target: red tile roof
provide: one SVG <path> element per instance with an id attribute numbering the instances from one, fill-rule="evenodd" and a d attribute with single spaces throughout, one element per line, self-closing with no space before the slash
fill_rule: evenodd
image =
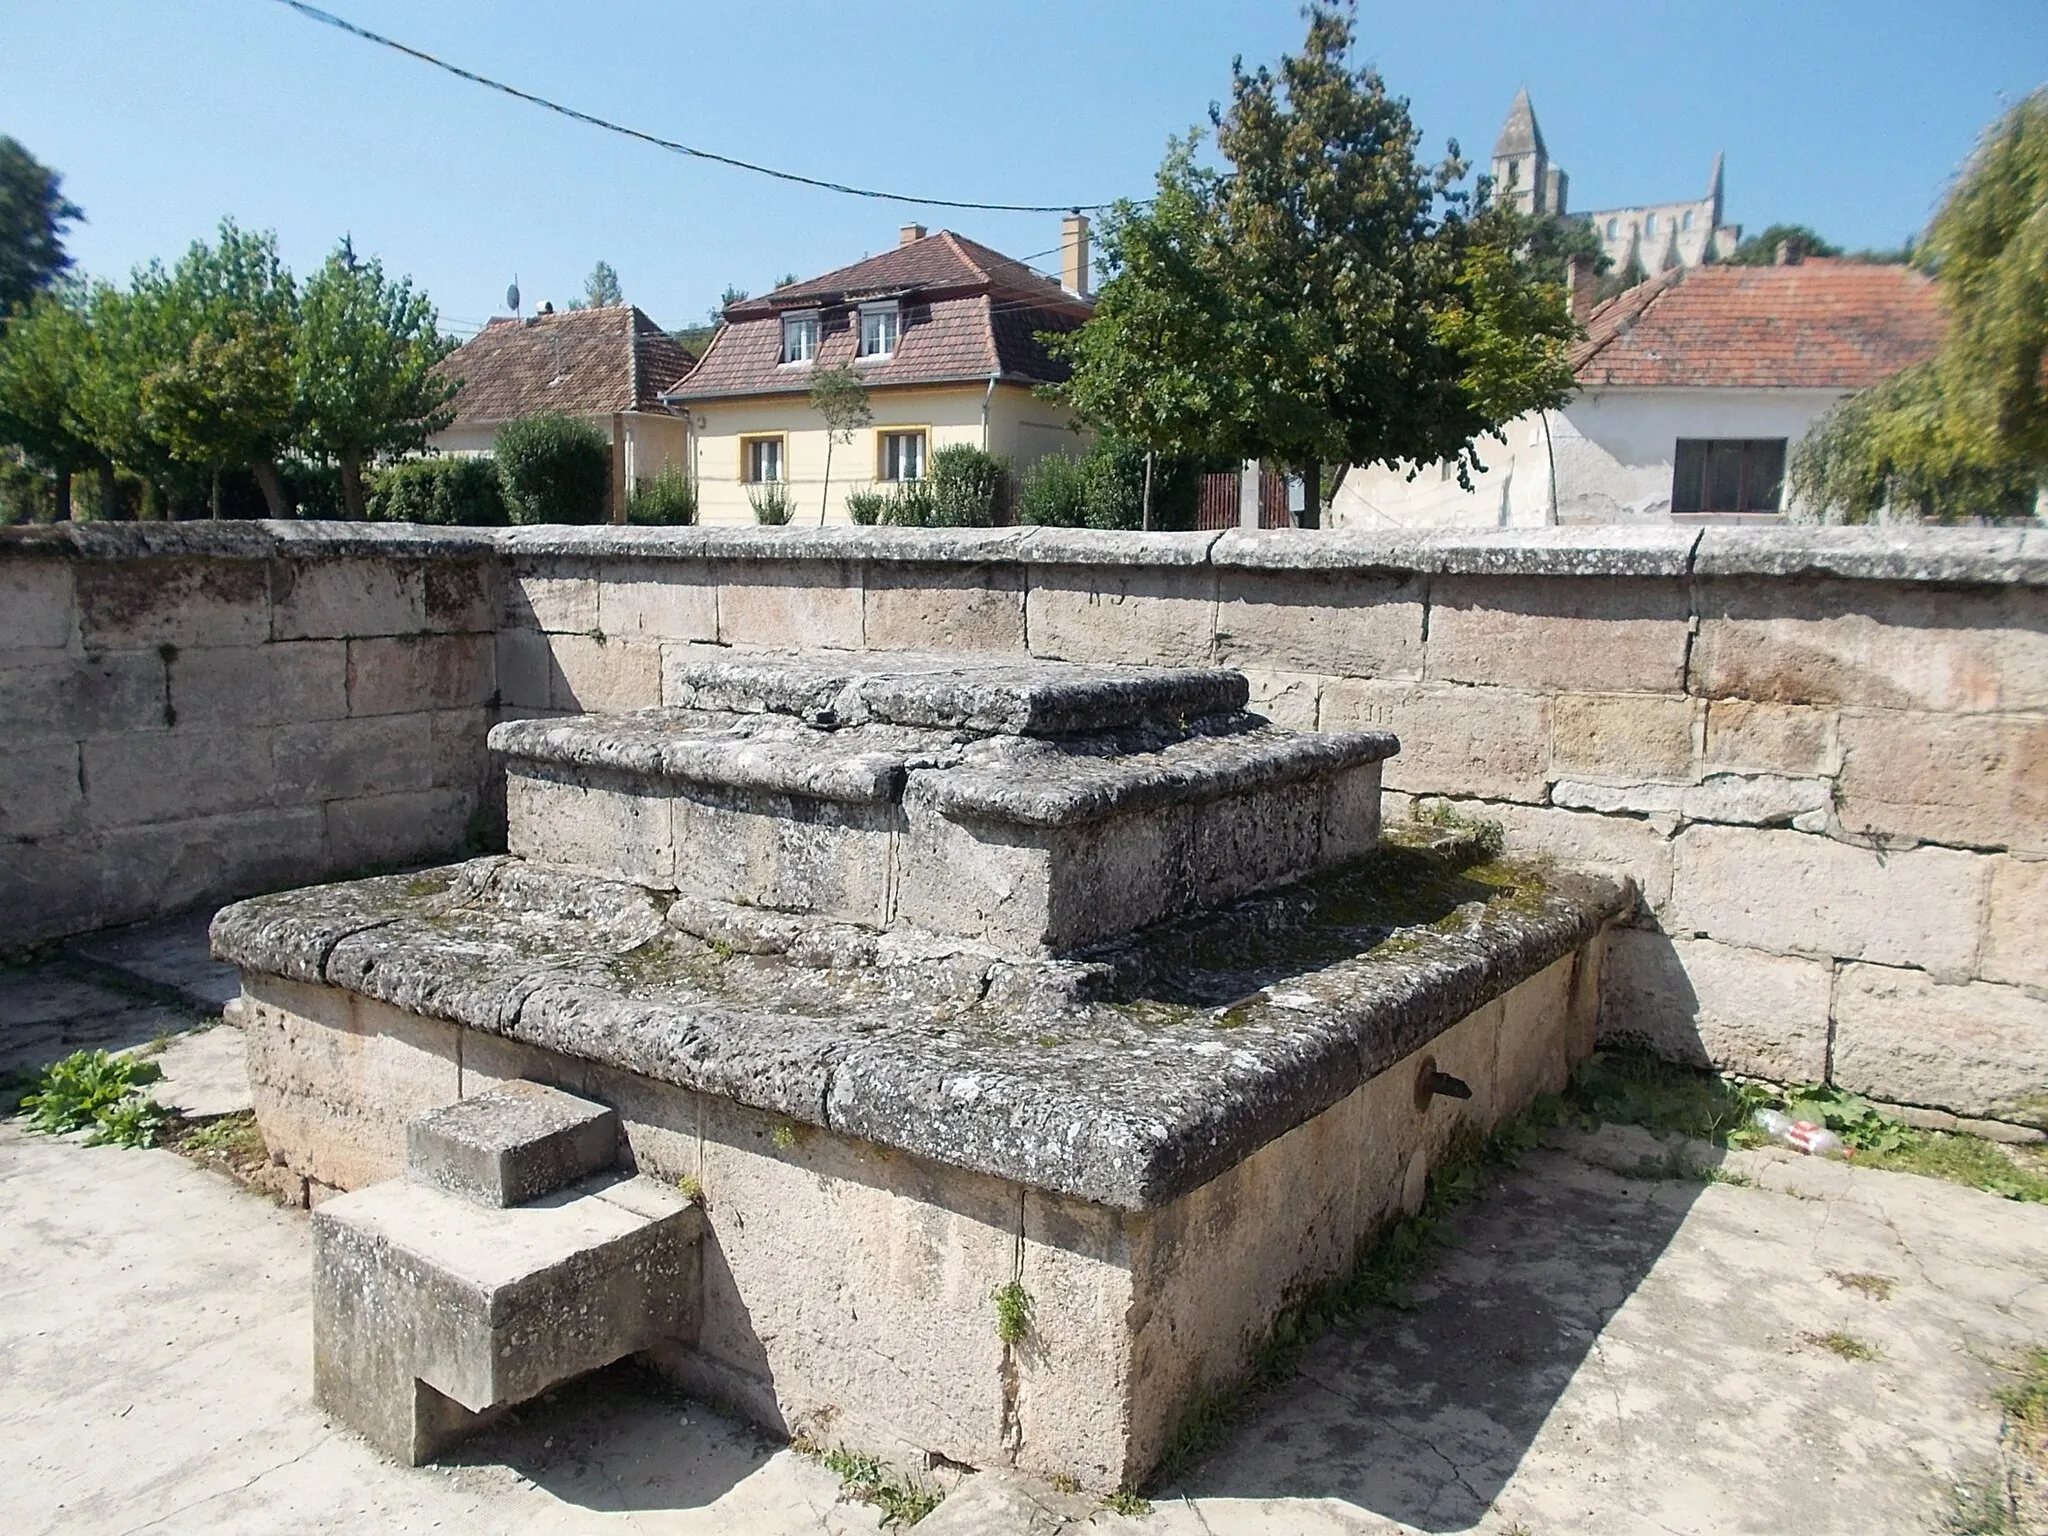
<path id="1" fill-rule="evenodd" d="M 1934 354 L 1946 326 L 1933 281 L 1910 267 L 1811 258 L 1801 263 L 1769 267 L 1703 266 L 1669 271 L 1603 303 L 1586 320 L 1587 337 L 1573 351 L 1573 362 L 1581 387 L 1628 386 L 1863 389 Z"/>
<path id="2" fill-rule="evenodd" d="M 872 387 L 1002 379 L 1029 383 L 1058 382 L 1067 369 L 1047 354 L 1036 333 L 1070 331 L 1085 322 L 1093 307 L 1020 263 L 951 231 L 941 231 L 841 269 L 732 304 L 699 365 L 671 393 L 685 399 L 805 392 L 814 367 L 830 368 L 854 360 L 858 326 L 851 305 L 863 299 L 896 297 L 901 305 L 897 347 L 890 357 L 856 363 L 863 381 Z M 781 365 L 782 312 L 809 309 L 822 311 L 819 354 L 813 365 Z"/>
<path id="3" fill-rule="evenodd" d="M 539 315 L 527 321 L 496 320 L 443 361 L 439 371 L 462 382 L 456 400 L 456 426 L 493 424 L 547 409 L 585 417 L 629 410 L 664 411 L 658 395 L 689 371 L 695 359 L 636 306 L 620 305 Z"/>

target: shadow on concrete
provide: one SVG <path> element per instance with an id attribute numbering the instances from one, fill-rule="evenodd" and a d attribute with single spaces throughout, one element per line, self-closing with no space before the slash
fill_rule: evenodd
<path id="1" fill-rule="evenodd" d="M 780 1446 L 743 1423 L 720 1416 L 628 1360 L 566 1383 L 515 1410 L 442 1461 L 449 1465 L 504 1465 L 565 1503 L 595 1511 L 621 1513 L 702 1508 L 714 1504 L 768 1461 Z"/>
<path id="2" fill-rule="evenodd" d="M 1667 1248 L 1704 1185 L 1699 1178 L 1622 1176 L 1552 1150 L 1533 1152 L 1485 1198 L 1453 1221 L 1450 1242 L 1422 1272 L 1408 1311 L 1379 1310 L 1312 1346 L 1297 1378 L 1268 1394 L 1224 1445 L 1160 1492 L 1168 1497 L 1333 1499 L 1428 1532 L 1464 1531 L 1486 1516 L 1576 1375 L 1600 1370 L 1599 1335 Z"/>

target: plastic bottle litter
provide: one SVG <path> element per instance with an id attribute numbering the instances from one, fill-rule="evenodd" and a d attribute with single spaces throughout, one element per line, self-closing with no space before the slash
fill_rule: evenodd
<path id="1" fill-rule="evenodd" d="M 1846 1156 L 1846 1148 L 1840 1137 L 1823 1126 L 1810 1121 L 1796 1120 L 1779 1110 L 1761 1109 L 1754 1113 L 1753 1123 L 1775 1142 L 1806 1154 L 1818 1156 Z"/>

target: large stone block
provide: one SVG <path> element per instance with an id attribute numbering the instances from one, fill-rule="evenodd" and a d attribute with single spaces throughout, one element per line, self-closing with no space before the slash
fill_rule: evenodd
<path id="1" fill-rule="evenodd" d="M 55 742 L 12 749 L 0 748 L 0 839 L 43 837 L 75 824 L 82 818 L 84 802 L 80 749 L 74 742 Z"/>
<path id="2" fill-rule="evenodd" d="M 519 762 L 506 775 L 508 851 L 516 857 L 586 869 L 658 887 L 672 886 L 676 873 L 673 802 L 666 793 L 650 793 L 609 774 Z"/>
<path id="3" fill-rule="evenodd" d="M 466 844 L 480 798 L 474 788 L 435 787 L 423 790 L 328 801 L 324 807 L 328 849 L 334 868 L 345 871 L 416 864 L 453 855 Z"/>
<path id="4" fill-rule="evenodd" d="M 1660 910 L 1670 899 L 1673 860 L 1671 838 L 1664 829 L 1639 816 L 1594 814 L 1567 809 L 1499 803 L 1447 806 L 1452 811 L 1498 823 L 1504 830 L 1508 851 L 1521 856 L 1540 855 L 1551 857 L 1566 865 L 1625 875 L 1635 881 L 1647 906 Z"/>
<path id="5" fill-rule="evenodd" d="M 533 629 L 504 629 L 495 638 L 495 677 L 499 702 L 509 709 L 547 711 L 553 708 L 555 664 L 548 636 Z"/>
<path id="6" fill-rule="evenodd" d="M 1785 1082 L 1815 1083 L 1827 1077 L 1831 980 L 1831 964 L 1638 929 L 1612 931 L 1603 974 L 1600 1034 L 1603 1041 L 1646 1048 L 1667 1059 Z"/>
<path id="7" fill-rule="evenodd" d="M 272 747 L 277 797 L 286 803 L 345 799 L 430 789 L 433 781 L 433 714 L 423 712 L 349 719 L 281 727 L 275 730 Z"/>
<path id="8" fill-rule="evenodd" d="M 707 565 L 677 562 L 658 564 L 630 564 L 605 570 L 598 583 L 597 631 L 610 638 L 634 637 L 658 640 L 714 641 L 717 637 L 717 578 Z"/>
<path id="9" fill-rule="evenodd" d="M 1325 680 L 1321 675 L 1245 670 L 1249 691 L 1248 708 L 1283 728 L 1308 731 L 1317 729 L 1321 694 Z"/>
<path id="10" fill-rule="evenodd" d="M 348 713 L 359 717 L 480 706 L 488 703 L 495 689 L 495 641 L 490 635 L 463 633 L 374 638 L 347 642 Z"/>
<path id="11" fill-rule="evenodd" d="M 1425 674 L 1429 679 L 1550 690 L 1626 690 L 1677 694 L 1684 692 L 1688 641 L 1688 595 L 1682 582 L 1648 579 L 1569 580 L 1503 577 L 1441 577 L 1432 583 Z"/>
<path id="12" fill-rule="evenodd" d="M 1844 828 L 1863 835 L 2048 853 L 2048 718 L 1850 712 L 1843 715 L 1840 726 L 1843 755 L 1838 813 Z"/>
<path id="13" fill-rule="evenodd" d="M 1218 664 L 1381 679 L 1418 678 L 1422 675 L 1424 588 L 1419 577 L 1379 577 L 1349 572 L 1287 571 L 1225 569 L 1218 574 L 1215 657 Z"/>
<path id="14" fill-rule="evenodd" d="M 1837 987 L 1833 1079 L 1838 1086 L 1886 1100 L 1937 1107 L 1957 1114 L 2048 1128 L 2048 1003 L 2017 988 L 1980 982 L 1943 986 L 1922 972 L 1858 965 L 1844 968 Z"/>
<path id="15" fill-rule="evenodd" d="M 1974 712 L 2048 708 L 2048 591 L 2030 587 L 1955 588 L 1857 581 L 1784 582 L 1750 578 L 1700 583 L 1701 628 L 1693 652 L 1694 689 L 1713 697 L 1738 697 L 1777 703 Z"/>
<path id="16" fill-rule="evenodd" d="M 408 1122 L 407 1179 L 430 1185 L 476 1204 L 500 1208 L 524 1205 L 613 1167 L 620 1151 L 620 1124 L 614 1109 L 536 1082 L 517 1081 L 465 1096 L 454 1104 L 428 1111 Z"/>
<path id="17" fill-rule="evenodd" d="M 848 803 L 707 785 L 676 784 L 674 801 L 674 886 L 688 894 L 784 911 L 821 914 L 880 929 L 890 922 L 896 814 L 894 806 Z"/>
<path id="18" fill-rule="evenodd" d="M 425 562 L 422 572 L 426 629 L 439 633 L 491 633 L 497 626 L 500 607 L 496 593 L 496 568 L 488 561 L 438 559 Z"/>
<path id="19" fill-rule="evenodd" d="M 77 629 L 71 563 L 59 560 L 13 559 L 0 564 L 0 654 L 37 649 L 62 649 L 70 643 Z"/>
<path id="20" fill-rule="evenodd" d="M 2030 986 L 2048 991 L 2048 859 L 2025 859 L 2007 856 L 1994 859 L 1979 972 L 1984 980 Z"/>
<path id="21" fill-rule="evenodd" d="M 550 565 L 542 568 L 515 567 L 502 576 L 502 625 L 507 628 L 536 630 L 548 633 L 592 634 L 601 632 L 599 583 L 595 576 Z"/>
<path id="22" fill-rule="evenodd" d="M 0 724 L 10 745 L 146 732 L 167 728 L 170 722 L 165 663 L 153 650 L 80 657 L 48 657 L 0 667 Z"/>
<path id="23" fill-rule="evenodd" d="M 1550 701 L 1541 694 L 1508 689 L 1336 679 L 1324 688 L 1320 717 L 1322 729 L 1375 728 L 1392 730 L 1400 739 L 1402 752 L 1385 764 L 1387 787 L 1406 793 L 1466 796 L 1540 803 L 1546 799 Z"/>
<path id="24" fill-rule="evenodd" d="M 722 570 L 718 598 L 718 640 L 725 645 L 789 649 L 859 649 L 863 644 L 863 599 L 860 567 L 849 562 L 815 561 L 800 565 L 766 561 L 735 562 Z"/>
<path id="25" fill-rule="evenodd" d="M 1706 707 L 1705 759 L 1709 767 L 1780 773 L 1791 776 L 1822 776 L 1834 773 L 1839 768 L 1839 753 L 1835 743 L 1835 713 L 1827 709 L 1769 704 L 1740 699 L 1714 699 Z"/>
<path id="26" fill-rule="evenodd" d="M 1162 665 L 1207 665 L 1211 662 L 1216 624 L 1216 577 L 1205 568 L 1058 565 L 1030 567 L 1026 607 L 1029 644 L 1033 656 L 1074 661 L 1136 663 Z"/>
<path id="27" fill-rule="evenodd" d="M 1653 694 L 1566 694 L 1551 700 L 1551 771 L 1556 777 L 1573 779 L 1690 781 L 1696 774 L 1696 740 L 1703 710 L 1699 701 Z"/>
<path id="28" fill-rule="evenodd" d="M 135 921 L 253 892 L 283 889 L 326 878 L 331 872 L 319 806 L 265 807 L 109 829 L 98 836 L 96 859 L 103 894 L 118 896 L 118 905 L 105 922 Z"/>
<path id="29" fill-rule="evenodd" d="M 487 739 L 494 712 L 484 707 L 435 711 L 432 721 L 432 783 L 437 787 L 458 788 L 473 794 L 488 788 L 487 780 L 492 777 Z"/>
<path id="30" fill-rule="evenodd" d="M 336 719 L 348 714 L 348 643 L 339 639 L 174 651 L 167 665 L 170 712 L 177 724 L 184 727 L 289 724 Z"/>
<path id="31" fill-rule="evenodd" d="M 1186 867 L 1193 884 L 1192 905 L 1197 911 L 1219 906 L 1240 896 L 1294 880 L 1321 863 L 1324 793 L 1320 782 L 1306 781 L 1263 789 L 1202 804 L 1194 807 Z"/>
<path id="32" fill-rule="evenodd" d="M 919 566 L 872 565 L 866 569 L 864 591 L 864 643 L 868 649 L 944 652 L 997 652 L 1021 655 L 1026 651 L 1024 576 L 1022 567 L 1013 565 Z"/>
<path id="33" fill-rule="evenodd" d="M 90 739 L 83 744 L 83 774 L 89 810 L 96 825 L 115 826 L 175 820 L 271 805 L 273 776 L 271 733 L 261 728 L 193 728 Z"/>
<path id="34" fill-rule="evenodd" d="M 179 646 L 233 646 L 257 644 L 271 637 L 271 580 L 268 566 L 261 561 L 213 559 L 153 559 L 149 560 L 90 560 L 77 563 L 75 577 L 81 638 L 87 652 Z"/>
<path id="35" fill-rule="evenodd" d="M 1751 949 L 1922 967 L 1939 975 L 1960 979 L 1973 972 L 1990 861 L 1977 855 L 1932 847 L 1884 853 L 1797 832 L 1700 825 L 1687 828 L 1676 840 L 1673 900 L 1665 925 L 1674 935 L 1696 935 Z"/>
<path id="36" fill-rule="evenodd" d="M 661 649 L 657 642 L 571 634 L 559 634 L 546 637 L 552 660 L 549 703 L 552 709 L 593 713 L 611 713 L 655 707 L 661 703 Z"/>
<path id="37" fill-rule="evenodd" d="M 278 565 L 273 585 L 274 615 L 273 633 L 277 639 L 346 638 L 417 633 L 426 628 L 426 582 L 419 564 L 369 559 L 285 561 Z"/>

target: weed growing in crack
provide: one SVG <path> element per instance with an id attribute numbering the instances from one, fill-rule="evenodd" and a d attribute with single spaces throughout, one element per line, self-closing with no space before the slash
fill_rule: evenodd
<path id="1" fill-rule="evenodd" d="M 1135 1518 L 1142 1517 L 1150 1513 L 1152 1509 L 1151 1502 L 1131 1488 L 1121 1488 L 1104 1500 L 1104 1507 L 1117 1514 Z"/>
<path id="2" fill-rule="evenodd" d="M 89 1143 L 136 1147 L 150 1145 L 168 1117 L 165 1111 L 142 1093 L 143 1086 L 162 1078 L 156 1063 L 95 1050 L 78 1052 L 42 1070 L 21 1102 L 30 1130 L 54 1136 L 90 1128 Z"/>
<path id="3" fill-rule="evenodd" d="M 1014 1347 L 1023 1343 L 1029 1336 L 1031 1325 L 1032 1298 L 1020 1282 L 1013 1279 L 990 1293 L 996 1312 L 997 1334 L 1004 1346 Z"/>
<path id="4" fill-rule="evenodd" d="M 1891 1277 L 1874 1273 L 1829 1271 L 1831 1277 L 1844 1289 L 1853 1290 L 1872 1300 L 1883 1302 L 1892 1298 L 1896 1283 Z"/>
<path id="5" fill-rule="evenodd" d="M 779 1123 L 770 1131 L 770 1142 L 779 1150 L 787 1151 L 795 1147 L 799 1140 L 799 1133 L 793 1125 L 786 1123 Z"/>
<path id="6" fill-rule="evenodd" d="M 676 1187 L 688 1201 L 701 1206 L 705 1203 L 704 1198 L 704 1190 L 701 1180 L 694 1175 L 686 1174 L 676 1179 Z"/>
<path id="7" fill-rule="evenodd" d="M 1833 1330 L 1824 1334 L 1807 1333 L 1801 1336 L 1806 1343 L 1834 1354 L 1844 1360 L 1858 1362 L 1875 1362 L 1882 1359 L 1882 1354 L 1876 1347 L 1843 1330 Z"/>
<path id="8" fill-rule="evenodd" d="M 849 1451 L 842 1447 L 811 1454 L 839 1478 L 847 1496 L 874 1506 L 880 1511 L 883 1527 L 912 1527 L 941 1504 L 944 1492 L 894 1474 L 879 1457 Z"/>

